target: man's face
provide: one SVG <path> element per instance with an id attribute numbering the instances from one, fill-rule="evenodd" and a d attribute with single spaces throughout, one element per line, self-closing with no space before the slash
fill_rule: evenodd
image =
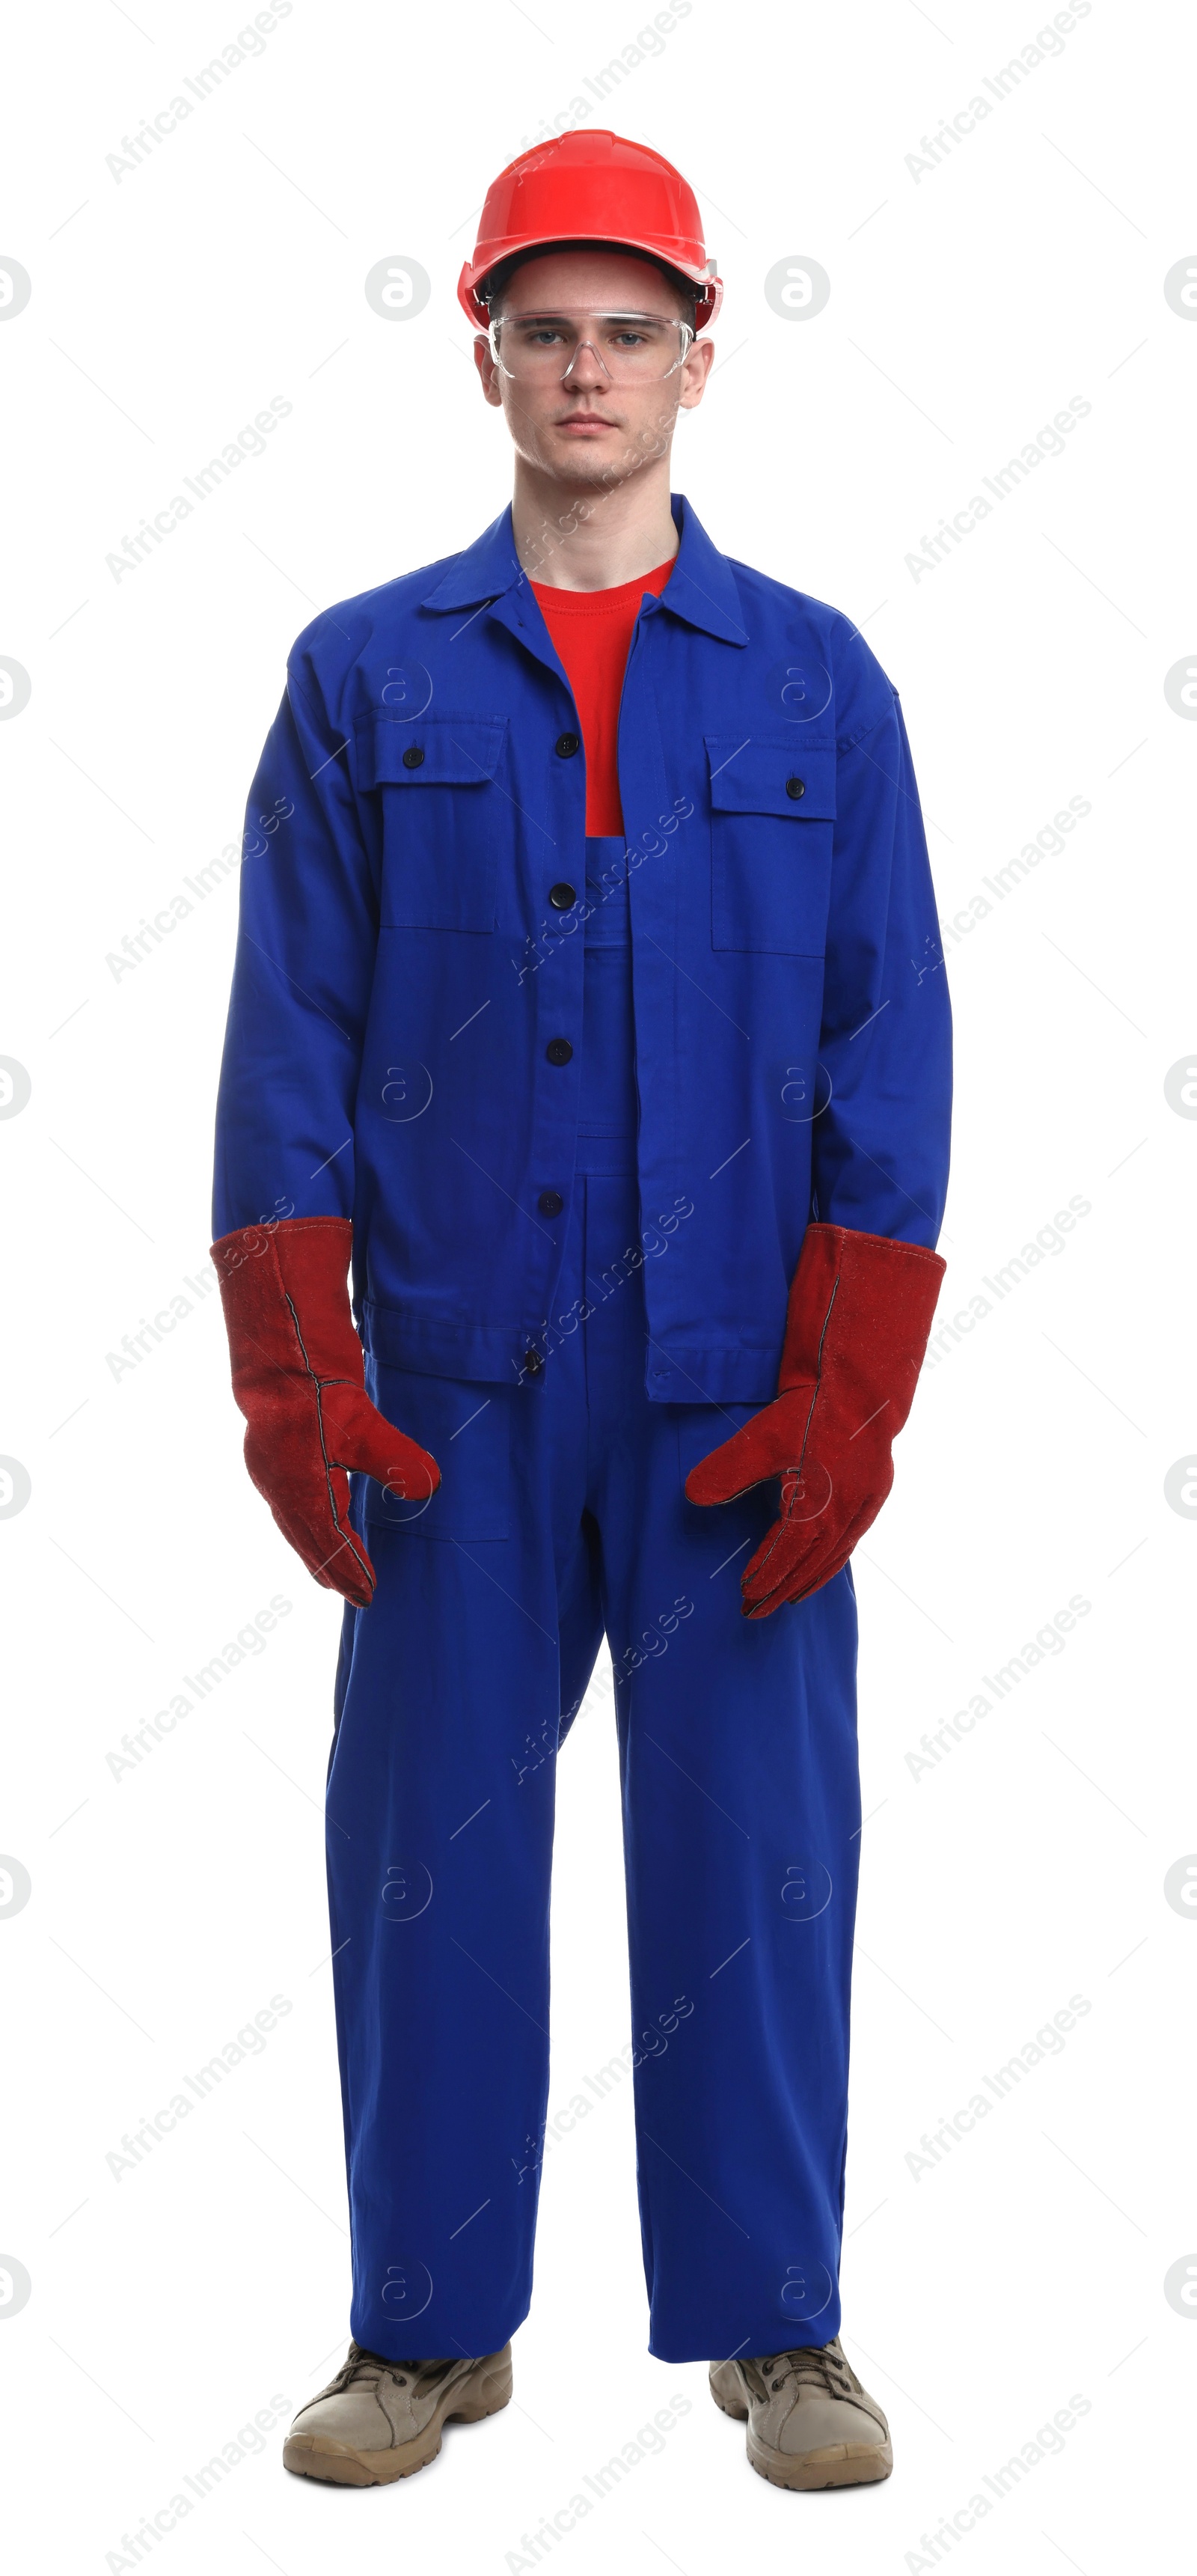
<path id="1" fill-rule="evenodd" d="M 531 465 L 576 489 L 597 485 L 608 488 L 669 447 L 678 410 L 698 405 L 715 351 L 709 342 L 692 343 L 685 361 L 667 375 L 642 381 L 615 381 L 584 334 L 571 363 L 569 350 L 541 377 L 513 379 L 496 366 L 487 338 L 478 335 L 473 348 L 487 402 L 503 408 L 516 451 Z M 598 248 L 592 251 L 551 253 L 522 262 L 497 300 L 491 319 L 511 326 L 518 316 L 564 315 L 588 310 L 614 314 L 647 314 L 691 322 L 690 306 L 664 273 L 646 261 Z"/>

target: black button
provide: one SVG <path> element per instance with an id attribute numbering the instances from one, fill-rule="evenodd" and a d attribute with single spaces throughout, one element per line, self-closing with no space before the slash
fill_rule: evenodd
<path id="1" fill-rule="evenodd" d="M 550 1040 L 545 1051 L 548 1059 L 553 1065 L 564 1066 L 571 1060 L 574 1051 L 571 1042 L 562 1036 Z"/>
<path id="2" fill-rule="evenodd" d="M 402 756 L 404 766 L 409 769 L 414 769 L 423 764 L 425 756 L 423 749 L 414 745 L 405 750 Z"/>
<path id="3" fill-rule="evenodd" d="M 797 776 L 790 776 L 786 782 L 786 792 L 788 797 L 794 800 L 802 798 L 807 790 L 805 780 Z"/>
<path id="4" fill-rule="evenodd" d="M 564 1205 L 563 1196 L 556 1190 L 546 1189 L 539 1195 L 538 1206 L 540 1213 L 547 1217 L 555 1217 L 561 1213 Z"/>
<path id="5" fill-rule="evenodd" d="M 534 1377 L 538 1376 L 543 1371 L 544 1363 L 542 1356 L 535 1348 L 529 1348 L 524 1355 L 524 1368 L 527 1375 Z"/>
<path id="6" fill-rule="evenodd" d="M 576 900 L 576 889 L 566 881 L 560 881 L 552 886 L 549 893 L 550 904 L 556 909 L 563 911 L 572 907 Z"/>
<path id="7" fill-rule="evenodd" d="M 556 740 L 555 749 L 558 756 L 562 758 L 573 757 L 581 747 L 580 738 L 577 734 L 568 731 L 562 733 Z"/>

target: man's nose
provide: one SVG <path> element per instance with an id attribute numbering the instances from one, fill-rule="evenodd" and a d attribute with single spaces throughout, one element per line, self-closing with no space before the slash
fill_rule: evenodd
<path id="1" fill-rule="evenodd" d="M 595 344 L 588 340 L 581 340 L 578 345 L 564 373 L 563 382 L 576 389 L 596 388 L 610 384 L 610 375 Z"/>

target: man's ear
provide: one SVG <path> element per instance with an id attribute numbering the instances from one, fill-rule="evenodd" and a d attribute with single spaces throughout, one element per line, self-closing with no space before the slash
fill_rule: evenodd
<path id="1" fill-rule="evenodd" d="M 498 372 L 487 335 L 479 331 L 475 336 L 473 344 L 473 353 L 485 398 L 493 407 L 502 407 L 502 395 L 498 380 Z"/>
<path id="2" fill-rule="evenodd" d="M 683 372 L 683 389 L 680 396 L 679 408 L 695 408 L 701 400 L 715 356 L 715 346 L 713 342 L 701 338 L 695 341 L 688 353 Z"/>

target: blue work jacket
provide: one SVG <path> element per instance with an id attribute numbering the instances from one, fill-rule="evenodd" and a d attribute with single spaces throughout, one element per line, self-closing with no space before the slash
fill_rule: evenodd
<path id="1" fill-rule="evenodd" d="M 467 550 L 323 612 L 299 638 L 250 797 L 243 851 L 239 937 L 218 1107 L 214 1232 L 308 1214 L 352 1217 L 354 1310 L 367 1348 L 383 1363 L 466 1380 L 511 1382 L 578 1319 L 553 1313 L 574 1174 L 580 1091 L 586 918 L 585 763 L 578 710 L 514 543 L 508 510 Z M 811 1217 L 934 1247 L 948 1167 L 951 1022 L 925 838 L 898 694 L 848 618 L 717 551 L 683 497 L 674 497 L 681 546 L 663 595 L 644 595 L 627 662 L 617 742 L 632 950 L 641 1225 L 648 1397 L 677 1403 L 767 1401 L 775 1394 L 789 1286 Z"/>

